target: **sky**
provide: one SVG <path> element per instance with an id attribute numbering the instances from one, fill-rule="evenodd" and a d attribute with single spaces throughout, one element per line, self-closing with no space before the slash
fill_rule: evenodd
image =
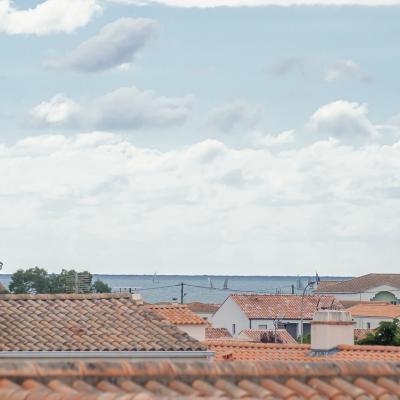
<path id="1" fill-rule="evenodd" d="M 371 272 L 397 272 L 400 253 L 400 79 L 400 0 L 0 0 L 0 258 L 5 273 L 37 265 L 56 273 L 62 268 L 86 269 L 101 274 L 306 275 L 359 275 Z"/>

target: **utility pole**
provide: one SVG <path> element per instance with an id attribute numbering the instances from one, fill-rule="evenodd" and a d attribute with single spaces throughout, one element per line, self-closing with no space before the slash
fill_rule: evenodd
<path id="1" fill-rule="evenodd" d="M 184 304 L 184 284 L 182 281 L 180 285 L 181 287 L 181 304 Z"/>

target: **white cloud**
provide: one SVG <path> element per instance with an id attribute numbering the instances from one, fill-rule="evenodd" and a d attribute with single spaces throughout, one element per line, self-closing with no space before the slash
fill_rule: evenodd
<path id="1" fill-rule="evenodd" d="M 351 60 L 338 60 L 326 71 L 325 78 L 328 81 L 332 81 L 352 79 L 358 79 L 362 81 L 367 83 L 371 82 L 372 78 L 369 74 L 364 74 L 358 64 Z"/>
<path id="2" fill-rule="evenodd" d="M 191 112 L 193 100 L 190 96 L 175 98 L 158 96 L 150 91 L 141 91 L 135 87 L 121 88 L 107 94 L 88 101 L 77 101 L 70 99 L 63 94 L 58 94 L 48 101 L 44 101 L 33 108 L 30 113 L 32 124 L 38 127 L 54 126 L 68 129 L 111 130 L 132 130 L 150 127 L 165 127 L 184 123 Z"/>
<path id="3" fill-rule="evenodd" d="M 118 67 L 124 67 L 133 61 L 139 50 L 143 48 L 150 38 L 158 29 L 158 24 L 155 20 L 142 18 L 121 18 L 104 26 L 98 34 L 89 39 L 84 42 L 69 55 L 63 59 L 47 61 L 47 65 L 53 67 L 68 68 L 84 72 L 89 72 L 100 71 Z"/>
<path id="4" fill-rule="evenodd" d="M 154 4 L 160 4 L 177 7 L 190 7 L 209 8 L 225 6 L 232 7 L 270 6 L 302 6 L 325 5 L 348 6 L 354 5 L 369 6 L 395 6 L 400 5 L 400 0 L 109 0 L 109 1 L 122 4 L 147 5 Z"/>
<path id="5" fill-rule="evenodd" d="M 253 136 L 253 143 L 257 146 L 267 147 L 278 146 L 292 143 L 295 141 L 294 130 L 286 130 L 276 135 L 266 134 L 261 133 L 257 131 Z"/>
<path id="6" fill-rule="evenodd" d="M 0 31 L 10 34 L 30 34 L 43 35 L 51 33 L 64 32 L 71 32 L 80 27 L 84 26 L 90 21 L 93 16 L 101 10 L 100 6 L 96 0 L 47 0 L 40 3 L 35 8 L 25 9 L 18 9 L 14 7 L 11 0 L 0 0 Z"/>
<path id="7" fill-rule="evenodd" d="M 264 112 L 264 107 L 260 104 L 253 104 L 241 101 L 238 101 L 217 107 L 210 112 L 208 118 L 210 123 L 216 127 L 220 131 L 226 133 L 246 133 L 257 126 L 261 122 Z"/>
<path id="8" fill-rule="evenodd" d="M 331 140 L 318 142 L 302 148 L 273 153 L 266 149 L 233 149 L 218 141 L 210 140 L 184 147 L 163 151 L 137 147 L 132 143 L 110 133 L 93 133 L 73 136 L 53 135 L 26 138 L 13 145 L 0 144 L 0 170 L 7 172 L 0 175 L 1 244 L 2 258 L 9 272 L 18 268 L 37 264 L 57 271 L 62 266 L 86 267 L 99 273 L 151 273 L 156 269 L 159 273 L 242 274 L 245 265 L 247 274 L 297 274 L 298 270 L 334 274 L 356 274 L 376 270 L 378 264 L 388 272 L 398 270 L 399 219 L 400 205 L 400 142 L 389 145 L 352 148 Z"/>
<path id="9" fill-rule="evenodd" d="M 330 136 L 346 140 L 357 140 L 357 138 L 365 139 L 366 138 L 375 136 L 377 134 L 376 129 L 368 118 L 368 110 L 367 105 L 340 100 L 325 105 L 319 108 L 310 118 L 309 126 L 315 131 L 321 134 Z"/>

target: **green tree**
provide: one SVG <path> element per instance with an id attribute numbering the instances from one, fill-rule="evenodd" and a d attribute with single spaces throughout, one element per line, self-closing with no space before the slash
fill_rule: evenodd
<path id="1" fill-rule="evenodd" d="M 110 293 L 111 291 L 112 290 L 110 286 L 104 282 L 100 280 L 96 280 L 93 285 L 93 291 L 97 293 Z"/>
<path id="2" fill-rule="evenodd" d="M 73 293 L 76 289 L 75 278 L 77 273 L 79 283 L 78 288 L 80 292 L 87 293 L 93 292 L 102 293 L 110 293 L 112 288 L 100 280 L 96 280 L 93 284 L 93 276 L 88 271 L 78 272 L 71 270 L 62 269 L 61 273 L 57 274 L 53 273 L 49 275 L 46 270 L 36 267 L 25 270 L 20 269 L 11 276 L 11 281 L 9 286 L 9 290 L 14 293 L 24 294 L 29 293 L 35 294 L 48 293 Z"/>
<path id="3" fill-rule="evenodd" d="M 22 294 L 27 293 L 49 293 L 50 291 L 48 274 L 46 270 L 38 267 L 34 267 L 26 270 L 20 269 L 15 272 L 11 277 L 11 281 L 9 285 L 9 290 L 14 293 Z"/>
<path id="4" fill-rule="evenodd" d="M 365 338 L 358 341 L 357 344 L 366 345 L 400 346 L 400 322 L 397 318 L 392 321 L 384 321 L 380 322 L 378 327 L 373 333 L 369 333 Z"/>

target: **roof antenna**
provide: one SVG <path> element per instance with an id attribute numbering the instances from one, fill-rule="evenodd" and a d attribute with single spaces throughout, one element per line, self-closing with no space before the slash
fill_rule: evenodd
<path id="1" fill-rule="evenodd" d="M 4 264 L 2 264 L 4 263 L 0 261 L 0 270 L 1 270 Z"/>

